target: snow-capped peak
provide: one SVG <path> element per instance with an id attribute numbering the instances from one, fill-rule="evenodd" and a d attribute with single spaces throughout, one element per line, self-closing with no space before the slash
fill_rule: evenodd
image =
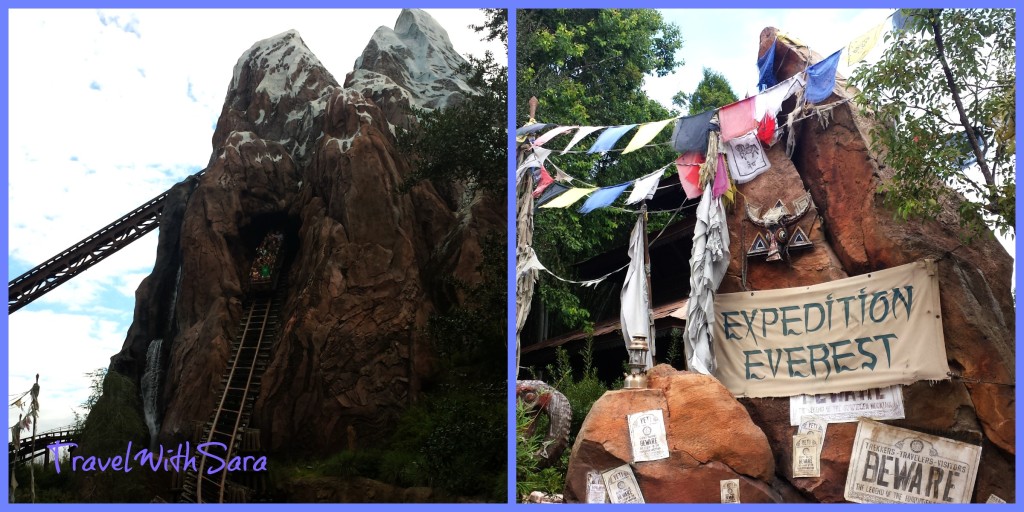
<path id="1" fill-rule="evenodd" d="M 475 92 L 466 82 L 466 77 L 456 70 L 467 62 L 454 49 L 447 33 L 427 12 L 417 9 L 404 9 L 396 21 L 395 28 L 379 27 L 355 64 L 355 69 L 346 79 L 346 86 L 372 93 L 379 93 L 384 89 L 399 88 L 409 98 L 410 105 L 430 109 L 444 108 Z"/>

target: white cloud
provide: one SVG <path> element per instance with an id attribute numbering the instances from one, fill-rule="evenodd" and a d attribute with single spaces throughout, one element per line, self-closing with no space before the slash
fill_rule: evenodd
<path id="1" fill-rule="evenodd" d="M 401 10 L 266 9 L 140 10 L 37 10 L 9 9 L 9 278 L 13 278 L 105 226 L 208 164 L 212 150 L 211 139 L 236 61 L 255 42 L 296 28 L 308 46 L 340 84 L 378 26 L 393 27 Z M 135 288 L 152 269 L 158 236 L 154 231 L 9 317 L 10 391 L 28 389 L 37 370 L 43 375 L 42 430 L 71 422 L 70 410 L 88 397 L 88 381 L 81 375 L 104 365 L 120 349 L 132 318 Z M 458 53 L 481 55 L 486 48 L 504 57 L 501 43 L 484 43 L 466 25 L 484 23 L 481 10 L 427 9 L 448 32 Z"/>

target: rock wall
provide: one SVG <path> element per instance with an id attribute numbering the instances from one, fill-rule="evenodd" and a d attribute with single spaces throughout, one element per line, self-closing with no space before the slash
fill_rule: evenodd
<path id="1" fill-rule="evenodd" d="M 817 284 L 929 258 L 938 260 L 943 329 L 950 368 L 968 378 L 1003 383 L 992 384 L 956 379 L 936 383 L 920 382 L 904 388 L 906 419 L 886 423 L 983 446 L 981 466 L 975 486 L 974 501 L 985 501 L 992 492 L 1009 501 L 1014 501 L 1015 421 L 1014 386 L 1015 372 L 1015 325 L 1010 283 L 1013 261 L 992 235 L 987 233 L 966 244 L 961 243 L 951 205 L 944 217 L 901 222 L 884 206 L 879 187 L 891 173 L 869 149 L 871 120 L 862 116 L 851 102 L 834 107 L 830 122 L 823 128 L 815 116 L 797 123 L 795 152 L 787 159 L 782 142 L 767 151 L 773 168 L 766 174 L 739 187 L 741 194 L 729 217 L 732 260 L 720 293 Z M 789 398 L 740 400 L 770 440 L 780 476 L 810 501 L 841 502 L 856 424 L 830 424 L 822 455 L 821 478 L 792 478 L 792 437 L 797 428 L 789 425 Z M 765 262 L 763 257 L 744 258 L 756 229 L 743 215 L 746 201 L 766 209 L 780 199 L 789 203 L 809 189 L 817 207 L 799 222 L 814 243 L 813 250 L 792 253 L 791 263 Z M 776 75 L 781 81 L 805 69 L 808 50 L 792 47 L 780 39 L 775 55 L 787 55 Z M 849 99 L 856 92 L 839 79 L 832 96 L 821 104 Z M 761 33 L 761 55 L 775 39 L 775 28 Z M 784 106 L 780 120 L 794 107 L 792 98 Z M 811 63 L 822 58 L 814 53 Z"/>

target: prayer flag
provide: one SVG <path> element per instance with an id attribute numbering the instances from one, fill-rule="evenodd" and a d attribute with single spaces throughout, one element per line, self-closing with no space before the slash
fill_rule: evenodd
<path id="1" fill-rule="evenodd" d="M 623 151 L 622 154 L 629 153 L 644 146 L 656 137 L 673 119 L 670 118 L 665 120 L 642 124 L 639 128 L 634 136 Z"/>
<path id="2" fill-rule="evenodd" d="M 648 301 L 647 279 L 645 271 L 644 256 L 644 233 L 639 215 L 631 234 L 628 252 L 630 260 L 620 297 L 620 321 L 622 333 L 627 349 L 631 343 L 633 336 L 643 336 L 647 341 L 649 349 L 646 355 L 645 364 L 648 369 L 652 367 L 655 350 L 654 330 L 651 326 L 650 305 Z"/>
<path id="3" fill-rule="evenodd" d="M 757 66 L 759 70 L 759 80 L 757 85 L 760 90 L 764 90 L 776 84 L 776 79 L 774 69 L 774 62 L 775 50 L 777 39 L 773 41 L 765 54 L 757 59 Z"/>
<path id="4" fill-rule="evenodd" d="M 761 121 L 767 113 L 776 116 L 780 112 L 783 102 L 795 93 L 801 88 L 805 86 L 805 80 L 802 73 L 799 73 L 785 80 L 770 88 L 761 92 L 755 96 L 754 109 L 754 118 Z"/>
<path id="5" fill-rule="evenodd" d="M 541 195 L 535 202 L 536 206 L 540 207 L 567 191 L 571 189 L 571 187 L 555 182 L 546 188 Z"/>
<path id="6" fill-rule="evenodd" d="M 748 182 L 769 169 L 771 165 L 768 159 L 756 137 L 755 131 L 744 135 L 725 144 L 730 163 L 730 172 L 734 180 L 740 184 Z"/>
<path id="7" fill-rule="evenodd" d="M 635 181 L 631 193 L 626 200 L 626 204 L 632 204 L 652 197 L 663 173 L 664 173 L 664 168 L 654 172 Z"/>
<path id="8" fill-rule="evenodd" d="M 755 97 L 749 97 L 739 101 L 723 107 L 719 110 L 719 121 L 721 128 L 721 138 L 723 142 L 727 141 L 742 135 L 756 128 L 757 122 L 754 109 L 755 103 Z"/>
<path id="9" fill-rule="evenodd" d="M 831 95 L 835 85 L 835 78 L 840 56 L 842 48 L 825 59 L 807 68 L 807 79 L 806 100 L 812 103 L 818 103 L 826 99 Z"/>
<path id="10" fill-rule="evenodd" d="M 567 207 L 578 201 L 581 198 L 598 189 L 595 187 L 589 187 L 587 188 L 571 188 L 540 207 L 551 208 L 562 208 Z"/>
<path id="11" fill-rule="evenodd" d="M 538 180 L 538 184 L 532 194 L 535 199 L 541 196 L 544 190 L 554 182 L 553 178 L 550 175 L 544 167 L 540 167 L 540 179 Z"/>
<path id="12" fill-rule="evenodd" d="M 533 142 L 534 147 L 541 146 L 556 136 L 561 134 L 572 130 L 579 127 L 577 126 L 558 126 L 546 132 Z"/>
<path id="13" fill-rule="evenodd" d="M 516 134 L 518 136 L 523 136 L 528 134 L 537 132 L 549 127 L 556 126 L 549 123 L 531 123 L 517 129 Z"/>
<path id="14" fill-rule="evenodd" d="M 883 21 L 862 35 L 856 38 L 849 43 L 847 47 L 847 66 L 851 66 L 865 59 L 867 55 L 877 44 L 880 34 L 884 27 L 885 22 Z"/>
<path id="15" fill-rule="evenodd" d="M 579 210 L 580 213 L 586 214 L 598 208 L 602 208 L 608 206 L 618 198 L 621 194 L 631 183 L 627 182 L 618 185 L 600 188 L 590 196 L 584 204 Z"/>
<path id="16" fill-rule="evenodd" d="M 682 155 L 675 161 L 676 166 L 681 185 L 688 199 L 693 199 L 701 196 L 702 192 L 699 186 L 699 167 L 705 160 L 704 154 L 695 152 L 690 152 Z"/>
<path id="17" fill-rule="evenodd" d="M 718 163 L 716 173 L 713 184 L 713 198 L 717 199 L 722 196 L 729 186 L 729 181 L 727 175 L 728 171 L 725 162 L 724 156 L 720 153 L 718 155 Z"/>
<path id="18" fill-rule="evenodd" d="M 588 151 L 588 153 L 602 153 L 610 150 L 623 135 L 638 125 L 635 124 L 610 127 L 602 133 Z"/>
<path id="19" fill-rule="evenodd" d="M 563 155 L 567 152 L 581 140 L 589 134 L 602 129 L 606 127 L 600 126 L 596 127 L 590 126 L 584 126 L 580 127 L 578 131 L 566 147 L 562 152 Z"/>
<path id="20" fill-rule="evenodd" d="M 674 150 L 679 153 L 685 153 L 689 151 L 695 151 L 701 153 L 707 153 L 708 133 L 712 128 L 711 120 L 716 113 L 715 109 L 707 112 L 677 119 L 672 136 L 673 146 Z"/>

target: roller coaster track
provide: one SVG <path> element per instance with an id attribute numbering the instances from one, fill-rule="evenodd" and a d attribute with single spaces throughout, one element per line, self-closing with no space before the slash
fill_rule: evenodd
<path id="1" fill-rule="evenodd" d="M 9 282 L 9 315 L 125 247 L 159 226 L 160 220 L 169 191 L 166 191 L 53 257 Z M 198 178 L 205 170 L 193 175 Z"/>
<path id="2" fill-rule="evenodd" d="M 34 440 L 29 436 L 20 440 L 19 447 L 16 451 L 13 442 L 9 442 L 9 462 L 23 463 L 36 457 L 43 454 L 46 460 L 43 464 L 48 464 L 50 454 L 48 448 L 49 444 L 76 442 L 81 432 L 74 425 L 70 425 L 50 430 L 36 435 Z"/>
<path id="3" fill-rule="evenodd" d="M 260 380 L 279 327 L 278 313 L 280 309 L 281 297 L 274 293 L 250 296 L 246 314 L 240 323 L 240 332 L 232 344 L 233 352 L 221 383 L 222 387 L 217 406 L 210 421 L 203 430 L 202 439 L 207 443 L 220 443 L 227 447 L 226 452 L 221 452 L 216 455 L 226 461 L 239 454 L 244 447 L 240 446 L 243 431 L 248 426 L 253 404 L 258 394 Z M 251 490 L 227 480 L 229 471 L 224 468 L 213 474 L 208 474 L 212 464 L 208 457 L 204 455 L 199 458 L 197 470 L 189 469 L 185 476 L 180 501 L 192 503 L 216 503 L 248 501 Z"/>

